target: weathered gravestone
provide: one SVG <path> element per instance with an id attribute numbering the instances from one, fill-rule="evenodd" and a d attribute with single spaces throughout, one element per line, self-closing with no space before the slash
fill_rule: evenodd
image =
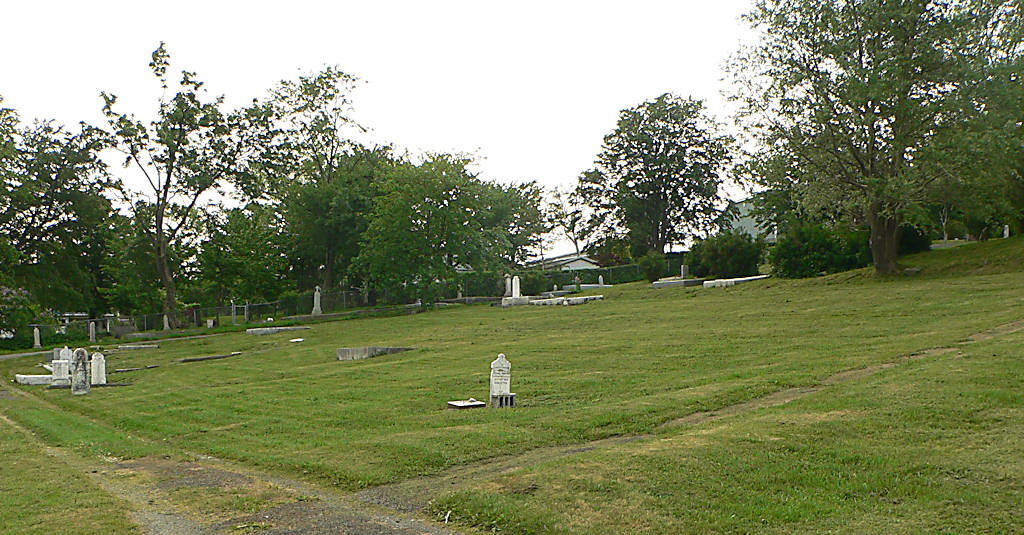
<path id="1" fill-rule="evenodd" d="M 40 332 L 38 327 L 33 327 L 33 348 L 41 348 L 41 341 Z"/>
<path id="2" fill-rule="evenodd" d="M 53 361 L 51 365 L 53 378 L 52 383 L 54 386 L 65 387 L 71 384 L 70 368 L 72 351 L 66 346 L 59 351 L 58 358 Z"/>
<path id="3" fill-rule="evenodd" d="M 504 277 L 505 288 L 504 292 L 503 297 L 512 297 L 512 286 L 511 277 L 509 274 L 505 274 Z"/>
<path id="4" fill-rule="evenodd" d="M 689 275 L 689 266 L 684 264 L 680 266 L 680 274 L 681 278 L 687 278 Z"/>
<path id="5" fill-rule="evenodd" d="M 90 390 L 88 354 L 87 350 L 79 348 L 73 353 L 71 364 L 71 389 L 73 395 L 81 395 L 88 394 Z"/>
<path id="6" fill-rule="evenodd" d="M 490 384 L 490 391 L 491 407 L 495 408 L 514 407 L 516 394 L 510 392 L 510 374 L 511 364 L 506 359 L 504 354 L 499 354 L 497 358 L 491 363 Z"/>
<path id="7" fill-rule="evenodd" d="M 92 355 L 90 363 L 90 383 L 93 385 L 106 385 L 105 356 L 101 353 L 97 352 Z"/>
<path id="8" fill-rule="evenodd" d="M 512 298 L 517 299 L 522 297 L 521 293 L 520 284 L 520 279 L 518 275 L 512 277 Z"/>
<path id="9" fill-rule="evenodd" d="M 163 316 L 163 330 L 166 331 L 170 330 L 169 318 L 166 314 L 164 315 Z"/>
<path id="10" fill-rule="evenodd" d="M 1009 238 L 1010 236 L 1010 226 L 1008 225 L 1004 225 L 1003 232 L 1003 238 Z"/>
<path id="11" fill-rule="evenodd" d="M 95 322 L 89 321 L 88 325 L 89 337 L 90 342 L 94 343 L 97 341 L 96 326 Z"/>
<path id="12" fill-rule="evenodd" d="M 311 314 L 313 316 L 318 316 L 322 314 L 321 299 L 321 290 L 320 286 L 316 286 L 313 298 L 313 308 Z"/>

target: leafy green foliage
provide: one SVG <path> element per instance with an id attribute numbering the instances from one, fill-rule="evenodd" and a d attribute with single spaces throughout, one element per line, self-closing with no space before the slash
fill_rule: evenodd
<path id="1" fill-rule="evenodd" d="M 653 282 L 665 276 L 666 268 L 666 260 L 664 255 L 653 251 L 638 259 L 637 263 L 644 276 L 648 281 Z"/>
<path id="2" fill-rule="evenodd" d="M 207 192 L 231 179 L 245 162 L 244 146 L 240 140 L 249 139 L 245 134 L 231 135 L 252 123 L 228 115 L 222 109 L 222 97 L 203 102 L 202 84 L 193 72 L 183 71 L 175 93 L 168 99 L 161 97 L 156 120 L 146 124 L 133 115 L 115 111 L 117 96 L 103 92 L 104 110 L 114 144 L 125 156 L 124 165 L 133 167 L 145 177 L 148 190 L 143 199 L 131 199 L 130 206 L 135 209 L 134 219 L 146 221 L 145 231 L 154 253 L 154 258 L 164 293 L 163 311 L 170 317 L 172 325 L 179 324 L 174 250 L 180 240 L 184 240 L 198 212 L 200 198 Z M 170 66 L 168 53 L 163 42 L 152 54 L 151 70 L 165 91 L 170 89 L 167 72 Z"/>
<path id="3" fill-rule="evenodd" d="M 482 182 L 466 169 L 467 160 L 439 155 L 419 165 L 404 163 L 389 168 L 386 181 L 382 185 L 382 194 L 376 199 L 372 218 L 357 260 L 362 275 L 377 285 L 397 291 L 400 287 L 423 299 L 430 300 L 442 294 L 436 283 L 453 278 L 457 268 L 487 269 L 500 266 L 502 257 L 508 257 L 513 247 L 511 229 L 518 227 L 518 223 L 507 219 L 517 211 L 495 212 L 494 208 L 501 197 L 510 194 L 498 186 Z"/>
<path id="4" fill-rule="evenodd" d="M 697 242 L 693 245 L 686 258 L 694 272 L 695 276 L 737 277 L 752 276 L 758 274 L 758 269 L 764 250 L 764 243 L 760 239 L 756 240 L 744 233 L 728 231 Z"/>
<path id="5" fill-rule="evenodd" d="M 712 228 L 717 211 L 719 176 L 729 161 L 730 138 L 717 133 L 717 126 L 705 112 L 703 101 L 681 98 L 671 94 L 663 94 L 657 98 L 620 112 L 616 129 L 606 137 L 595 168 L 581 175 L 579 189 L 581 195 L 596 213 L 603 234 L 616 234 L 618 229 L 625 229 L 641 251 L 652 250 L 663 253 L 667 244 L 682 243 L 687 237 L 703 235 Z"/>
<path id="6" fill-rule="evenodd" d="M 819 2 L 811 0 L 760 0 L 747 19 L 761 31 L 762 42 L 739 57 L 733 67 L 748 116 L 748 131 L 763 143 L 757 166 L 764 184 L 792 187 L 801 204 L 813 211 L 840 209 L 870 225 L 873 261 L 879 274 L 896 272 L 899 230 L 908 213 L 927 200 L 928 187 L 940 177 L 958 174 L 968 179 L 1005 173 L 998 161 L 984 156 L 997 139 L 1005 138 L 999 129 L 987 127 L 983 136 L 970 134 L 986 105 L 999 90 L 987 83 L 989 72 L 1020 56 L 1019 43 L 991 29 L 1008 25 L 999 18 L 1020 18 L 1016 11 L 1005 12 L 1000 2 Z"/>
<path id="7" fill-rule="evenodd" d="M 105 310 L 105 304 L 95 288 L 103 282 L 99 264 L 107 253 L 105 242 L 106 223 L 112 210 L 111 202 L 102 194 L 117 184 L 108 175 L 97 154 L 107 146 L 101 132 L 91 127 L 83 127 L 77 132 L 68 131 L 49 121 L 39 121 L 30 126 L 20 126 L 13 112 L 8 112 L 0 122 L 4 131 L 0 159 L 0 234 L 5 236 L 3 247 L 12 249 L 16 254 L 5 254 L 2 270 L 10 277 L 9 283 L 27 291 L 32 301 L 42 307 L 62 311 Z"/>
<path id="8" fill-rule="evenodd" d="M 838 272 L 865 266 L 870 263 L 870 253 L 865 232 L 834 232 L 817 223 L 799 223 L 791 226 L 787 232 L 780 236 L 778 241 L 769 252 L 768 259 L 775 275 L 788 278 L 802 278 L 814 276 L 824 272 Z"/>
<path id="9" fill-rule="evenodd" d="M 284 293 L 287 270 L 287 261 L 276 215 L 273 209 L 253 203 L 243 208 L 230 209 L 209 218 L 205 234 L 209 237 L 200 247 L 195 301 L 205 305 L 223 305 L 233 297 L 240 301 L 271 301 Z"/>

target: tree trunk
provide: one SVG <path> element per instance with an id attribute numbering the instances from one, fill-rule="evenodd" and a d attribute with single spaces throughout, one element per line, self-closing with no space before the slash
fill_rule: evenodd
<path id="1" fill-rule="evenodd" d="M 324 274 L 323 287 L 324 291 L 329 293 L 333 291 L 335 259 L 335 255 L 332 247 L 328 247 L 326 253 L 324 268 Z"/>
<path id="2" fill-rule="evenodd" d="M 156 260 L 158 273 L 165 291 L 165 296 L 163 308 L 163 313 L 167 315 L 169 324 L 173 328 L 179 328 L 179 324 L 176 306 L 176 285 L 169 264 L 167 246 L 164 244 L 157 249 Z"/>
<path id="3" fill-rule="evenodd" d="M 876 202 L 871 205 L 868 216 L 870 227 L 870 244 L 874 266 L 878 275 L 892 275 L 898 272 L 897 259 L 900 234 L 900 222 L 899 217 L 893 214 L 884 213 L 881 202 Z"/>

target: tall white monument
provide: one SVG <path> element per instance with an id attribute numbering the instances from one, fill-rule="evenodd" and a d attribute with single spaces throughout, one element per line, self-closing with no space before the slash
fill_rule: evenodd
<path id="1" fill-rule="evenodd" d="M 318 316 L 322 314 L 321 301 L 321 290 L 320 286 L 316 286 L 313 298 L 313 308 L 311 314 L 313 316 Z"/>

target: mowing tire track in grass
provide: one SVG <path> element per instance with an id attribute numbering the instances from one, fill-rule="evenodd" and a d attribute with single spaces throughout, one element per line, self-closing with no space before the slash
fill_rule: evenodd
<path id="1" fill-rule="evenodd" d="M 580 453 L 611 447 L 634 441 L 654 438 L 653 433 L 613 437 L 574 445 L 538 449 L 518 455 L 507 456 L 453 468 L 443 475 L 413 479 L 360 491 L 356 494 L 361 500 L 401 511 L 413 512 L 426 509 L 432 500 L 480 481 L 527 466 Z M 925 349 L 901 357 L 894 361 L 861 368 L 849 369 L 830 375 L 816 385 L 784 389 L 754 399 L 713 410 L 697 412 L 663 423 L 658 429 L 669 429 L 714 421 L 765 408 L 780 406 L 820 391 L 828 387 L 866 378 L 903 363 L 958 352 L 961 347 L 1024 330 L 1024 319 L 1001 325 L 972 334 L 955 346 Z"/>

